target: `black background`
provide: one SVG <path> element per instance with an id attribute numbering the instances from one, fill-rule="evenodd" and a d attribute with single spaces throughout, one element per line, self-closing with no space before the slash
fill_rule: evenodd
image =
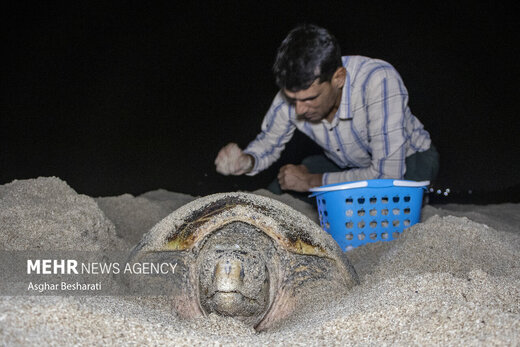
<path id="1" fill-rule="evenodd" d="M 314 23 L 328 28 L 339 40 L 343 55 L 363 55 L 387 60 L 399 71 L 409 91 L 411 110 L 425 126 L 441 154 L 441 171 L 436 187 L 457 193 L 506 191 L 506 201 L 517 201 L 520 182 L 518 88 L 518 5 L 495 3 L 450 4 L 403 1 L 398 4 L 383 2 L 317 1 L 310 4 L 300 1 L 272 4 L 265 2 L 192 2 L 188 5 L 179 3 L 135 2 L 39 2 L 10 4 L 3 12 L 2 108 L 0 122 L 0 185 L 18 179 L 57 175 L 80 193 L 96 196 L 136 194 L 159 188 L 196 195 L 238 189 L 251 190 L 266 186 L 283 163 L 300 161 L 306 154 L 320 151 L 300 133 L 295 136 L 277 164 L 255 177 L 223 177 L 215 172 L 213 161 L 220 147 L 232 140 L 244 147 L 258 134 L 261 121 L 276 92 L 271 69 L 277 47 L 290 29 L 301 23 Z"/>

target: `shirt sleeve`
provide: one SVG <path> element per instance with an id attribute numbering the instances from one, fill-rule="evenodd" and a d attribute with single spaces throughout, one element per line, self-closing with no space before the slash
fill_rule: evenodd
<path id="1" fill-rule="evenodd" d="M 261 131 L 257 136 L 246 148 L 243 152 L 254 157 L 255 163 L 252 171 L 246 174 L 252 176 L 266 169 L 277 160 L 278 160 L 286 144 L 292 137 L 294 133 L 295 127 L 291 119 L 293 111 L 285 100 L 280 91 L 274 99 L 268 111 L 263 120 L 261 127 Z"/>
<path id="2" fill-rule="evenodd" d="M 406 141 L 405 121 L 406 113 L 410 111 L 408 107 L 408 94 L 399 74 L 390 64 L 380 66 L 369 73 L 365 84 L 363 93 L 367 115 L 367 125 L 369 145 L 372 159 L 370 165 L 364 168 L 354 168 L 346 171 L 334 173 L 327 173 L 323 175 L 322 183 L 327 184 L 351 181 L 386 178 L 402 179 L 405 173 Z"/>

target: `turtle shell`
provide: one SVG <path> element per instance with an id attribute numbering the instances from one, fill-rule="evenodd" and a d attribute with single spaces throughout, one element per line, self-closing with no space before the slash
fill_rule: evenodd
<path id="1" fill-rule="evenodd" d="M 220 304 L 207 304 L 206 296 L 210 286 L 203 283 L 214 281 L 217 275 L 231 276 L 235 269 L 237 281 L 243 281 L 250 272 L 267 272 L 265 300 L 259 300 L 258 308 L 244 307 L 245 311 L 252 311 L 244 320 L 261 329 L 267 328 L 299 307 L 295 294 L 310 283 L 330 284 L 336 288 L 348 289 L 358 283 L 357 274 L 332 237 L 306 216 L 279 201 L 254 194 L 238 192 L 213 194 L 193 201 L 176 210 L 153 227 L 132 250 L 129 261 L 134 262 L 167 260 L 178 265 L 177 272 L 166 279 L 169 284 L 175 307 L 181 316 L 192 317 L 208 314 L 209 308 Z M 241 310 L 236 308 L 236 299 L 227 298 L 226 308 L 216 309 L 216 313 L 233 316 Z M 248 265 L 243 256 L 237 254 L 233 247 L 241 248 L 243 254 L 254 254 L 253 259 L 265 262 L 265 271 L 258 264 Z M 266 285 L 258 283 L 241 290 L 251 303 L 259 295 L 254 287 L 262 287 Z M 220 286 L 232 286 L 234 279 L 226 276 Z M 228 253 L 227 259 L 214 259 L 214 253 Z M 211 279 L 207 280 L 200 278 L 206 271 Z M 205 270 L 208 264 L 214 264 L 215 270 Z M 231 297 L 230 291 L 223 294 L 225 298 Z"/>

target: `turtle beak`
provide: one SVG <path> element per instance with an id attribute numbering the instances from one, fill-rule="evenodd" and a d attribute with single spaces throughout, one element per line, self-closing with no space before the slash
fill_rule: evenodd
<path id="1" fill-rule="evenodd" d="M 242 266 L 241 262 L 237 259 L 231 259 L 233 260 L 226 259 L 218 262 L 215 268 L 214 279 L 215 290 L 223 292 L 228 292 L 239 291 L 243 285 L 243 281 L 244 275 Z"/>
<path id="2" fill-rule="evenodd" d="M 233 252 L 225 252 L 214 263 L 210 281 L 208 282 L 202 280 L 202 283 L 207 283 L 207 287 L 202 288 L 203 297 L 201 303 L 206 313 L 214 312 L 224 316 L 243 317 L 247 319 L 254 320 L 259 316 L 263 314 L 269 301 L 269 274 L 267 269 L 264 264 L 260 272 L 258 269 L 253 268 L 253 265 L 259 266 L 246 254 L 242 254 L 238 256 Z M 244 274 L 249 272 L 249 277 Z"/>
<path id="3" fill-rule="evenodd" d="M 214 301 L 216 311 L 222 314 L 233 316 L 243 314 L 244 306 L 245 302 L 250 301 L 241 293 L 243 285 L 243 273 L 241 261 L 237 259 L 226 259 L 218 262 L 215 267 L 213 283 L 214 294 L 213 295 L 213 303 Z"/>

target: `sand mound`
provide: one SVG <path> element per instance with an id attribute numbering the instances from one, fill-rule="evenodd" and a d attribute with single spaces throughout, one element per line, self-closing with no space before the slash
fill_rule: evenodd
<path id="1" fill-rule="evenodd" d="M 485 225 L 473 222 L 467 218 L 450 216 L 443 217 L 433 216 L 423 223 L 418 224 L 403 233 L 397 245 L 385 253 L 381 258 L 377 267 L 374 271 L 374 277 L 382 276 L 389 277 L 401 275 L 413 275 L 431 272 L 444 272 L 460 277 L 465 277 L 471 270 L 480 270 L 495 276 L 512 276 L 520 279 L 520 258 L 518 254 L 520 247 L 520 234 L 514 234 L 495 230 Z"/>
<path id="2" fill-rule="evenodd" d="M 18 180 L 0 187 L 0 249 L 7 250 L 79 250 L 90 251 L 109 250 L 127 248 L 121 238 L 117 237 L 114 225 L 106 217 L 92 198 L 87 196 L 78 194 L 64 182 L 56 177 L 25 180 Z"/>
<path id="3" fill-rule="evenodd" d="M 516 332 L 520 326 L 518 306 L 519 290 L 515 281 L 494 278 L 479 270 L 468 273 L 468 279 L 458 278 L 446 273 L 426 273 L 422 275 L 389 277 L 368 283 L 357 288 L 349 297 L 339 301 L 316 330 L 317 335 L 331 343 L 350 344 L 447 345 L 471 345 L 490 344 L 509 345 L 519 341 Z"/>
<path id="4" fill-rule="evenodd" d="M 95 344 L 176 345 L 315 345 L 451 345 L 520 345 L 520 233 L 518 229 L 518 205 L 483 206 L 469 212 L 458 206 L 442 209 L 427 206 L 423 212 L 424 222 L 413 227 L 395 241 L 367 245 L 347 253 L 363 281 L 346 296 L 321 298 L 311 307 L 302 307 L 300 315 L 267 332 L 258 333 L 234 319 L 215 316 L 188 321 L 175 317 L 167 298 L 99 297 L 0 297 L 0 345 L 91 345 Z M 60 244 L 69 245 L 81 240 L 92 247 L 102 247 L 103 243 L 117 240 L 114 227 L 91 198 L 77 194 L 63 182 L 55 178 L 19 181 L 0 187 L 1 244 L 12 249 L 29 248 L 36 243 L 42 247 Z M 143 228 L 154 223 L 183 197 L 164 191 L 158 194 L 163 200 L 155 200 L 146 195 L 135 197 L 128 195 L 112 198 L 98 198 L 97 202 L 118 227 L 117 232 L 129 240 L 136 238 Z M 284 202 L 301 210 L 312 210 L 286 195 Z M 26 230 L 24 237 L 17 235 L 16 230 Z M 60 237 L 61 230 L 68 230 L 71 234 Z M 97 226 L 97 239 L 91 236 Z M 474 220 L 463 217 L 464 213 Z"/>
<path id="5" fill-rule="evenodd" d="M 195 198 L 185 194 L 168 192 L 163 190 L 149 192 L 137 197 L 127 194 L 115 197 L 101 197 L 95 199 L 99 207 L 114 224 L 116 228 L 117 235 L 125 239 L 129 244 L 133 246 L 141 239 L 142 235 L 152 228 L 158 222 L 168 215 L 173 211 L 183 205 L 195 199 Z"/>
<path id="6" fill-rule="evenodd" d="M 480 205 L 468 205 L 448 204 L 436 208 L 429 206 L 426 207 L 423 212 L 423 220 L 427 219 L 427 217 L 435 215 L 444 216 L 452 215 L 454 216 L 465 217 L 471 220 L 491 227 L 497 230 L 503 231 L 507 231 L 515 233 L 520 233 L 520 204 L 504 203 L 506 204 L 488 205 L 484 206 Z"/>

